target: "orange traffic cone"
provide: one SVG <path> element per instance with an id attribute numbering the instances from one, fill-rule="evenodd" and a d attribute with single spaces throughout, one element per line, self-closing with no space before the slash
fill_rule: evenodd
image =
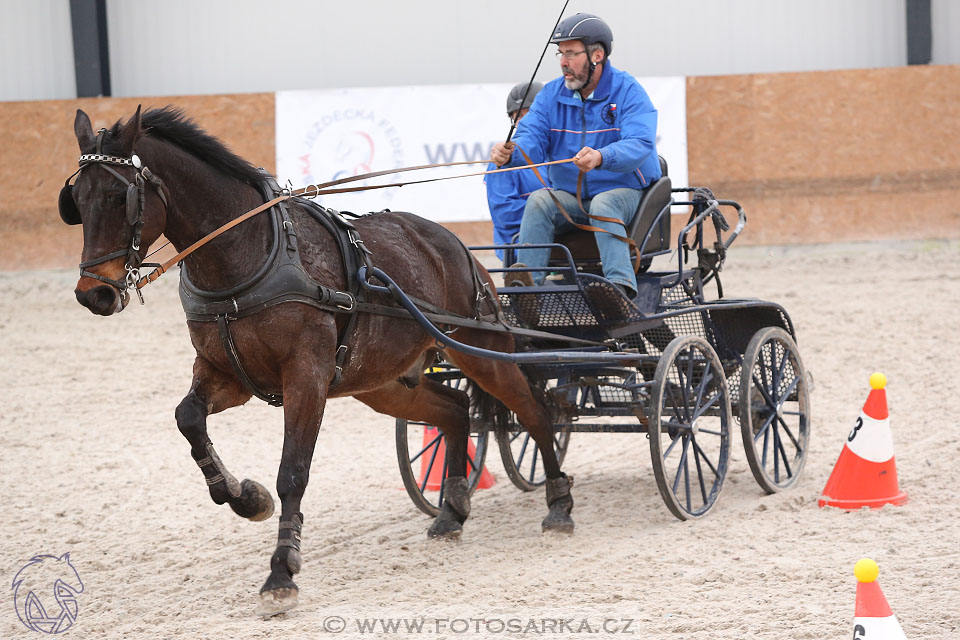
<path id="1" fill-rule="evenodd" d="M 831 506 L 849 510 L 856 510 L 864 507 L 879 508 L 886 504 L 902 505 L 908 500 L 907 494 L 899 489 L 885 389 L 886 377 L 881 373 L 875 373 L 870 377 L 871 391 L 854 427 L 850 433 L 818 502 L 820 507 Z"/>
<path id="2" fill-rule="evenodd" d="M 856 563 L 854 571 L 858 581 L 856 595 L 853 639 L 858 640 L 906 640 L 906 636 L 888 604 L 876 579 L 879 573 L 878 565 L 871 559 L 863 558 Z"/>
<path id="3" fill-rule="evenodd" d="M 424 477 L 429 473 L 425 490 L 438 491 L 442 487 L 445 458 L 445 447 L 439 447 L 431 464 L 431 456 L 421 455 L 421 469 L 418 484 L 423 487 Z M 487 489 L 492 487 L 496 481 L 494 477 L 484 466 L 481 471 L 481 475 L 477 485 L 477 489 Z M 439 430 L 435 427 L 428 426 L 424 427 L 423 447 L 426 448 L 439 434 Z M 471 461 L 476 459 L 476 449 L 473 443 L 472 439 L 468 439 L 468 456 Z M 468 462 L 468 475 L 471 469 Z"/>

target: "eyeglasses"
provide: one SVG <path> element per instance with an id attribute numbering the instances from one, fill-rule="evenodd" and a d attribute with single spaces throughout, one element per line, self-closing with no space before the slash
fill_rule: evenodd
<path id="1" fill-rule="evenodd" d="M 571 60 L 577 56 L 586 53 L 586 50 L 572 51 L 562 51 L 558 50 L 555 55 L 558 59 L 562 58 L 567 60 Z"/>

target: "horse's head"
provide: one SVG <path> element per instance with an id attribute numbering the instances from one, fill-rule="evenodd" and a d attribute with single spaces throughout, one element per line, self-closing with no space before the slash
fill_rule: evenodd
<path id="1" fill-rule="evenodd" d="M 129 289 L 136 291 L 136 283 L 144 255 L 149 247 L 163 232 L 166 222 L 166 198 L 162 181 L 146 167 L 144 158 L 134 150 L 142 135 L 140 107 L 124 126 L 119 121 L 110 129 L 93 131 L 89 117 L 81 110 L 77 111 L 74 128 L 81 152 L 76 183 L 70 186 L 69 179 L 60 193 L 59 208 L 61 217 L 66 224 L 83 224 L 83 242 L 81 274 L 75 290 L 78 301 L 94 313 L 106 316 L 122 310 L 129 299 Z"/>

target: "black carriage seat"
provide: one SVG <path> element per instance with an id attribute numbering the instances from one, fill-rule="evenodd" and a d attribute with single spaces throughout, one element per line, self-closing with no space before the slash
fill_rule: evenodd
<path id="1" fill-rule="evenodd" d="M 671 228 L 669 210 L 658 218 L 659 214 L 670 204 L 672 184 L 667 171 L 667 163 L 663 157 L 659 157 L 662 173 L 662 177 L 644 190 L 636 212 L 627 228 L 627 235 L 644 251 L 639 269 L 641 273 L 647 270 L 653 257 L 669 252 Z M 558 236 L 555 241 L 568 247 L 579 270 L 599 274 L 603 273 L 594 233 L 578 229 Z M 554 249 L 551 255 L 550 264 L 567 265 L 566 257 L 560 249 Z M 636 252 L 631 246 L 631 260 L 635 260 Z"/>

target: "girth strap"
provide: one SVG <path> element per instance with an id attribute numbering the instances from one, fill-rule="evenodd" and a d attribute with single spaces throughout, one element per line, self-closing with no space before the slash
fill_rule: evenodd
<path id="1" fill-rule="evenodd" d="M 283 402 L 282 395 L 266 393 L 259 389 L 248 376 L 240 363 L 238 354 L 229 329 L 228 323 L 228 319 L 226 315 L 218 315 L 217 320 L 220 337 L 225 349 L 228 360 L 235 373 L 245 387 L 255 396 L 273 406 L 282 406 Z"/>

